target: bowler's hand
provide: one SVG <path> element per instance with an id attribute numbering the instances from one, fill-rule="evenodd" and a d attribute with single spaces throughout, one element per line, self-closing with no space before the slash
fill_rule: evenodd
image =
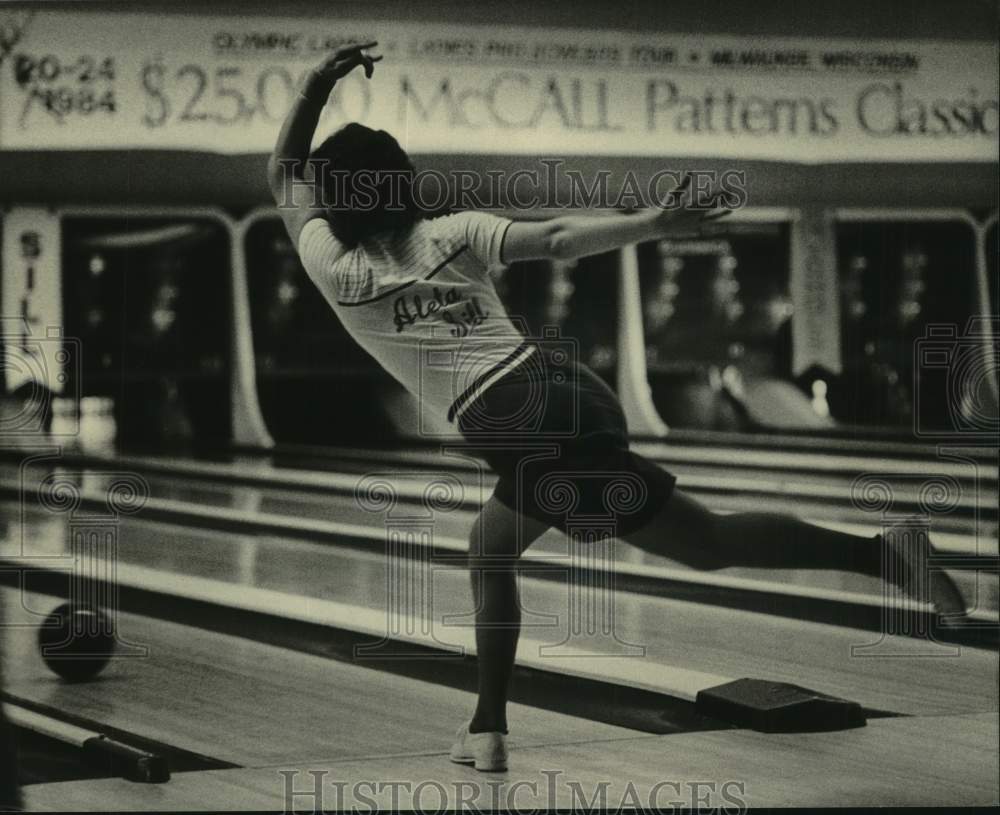
<path id="1" fill-rule="evenodd" d="M 723 198 L 721 190 L 712 190 L 702 198 L 696 201 L 690 187 L 692 178 L 691 174 L 685 174 L 677 188 L 671 192 L 671 198 L 681 205 L 654 211 L 653 217 L 658 227 L 664 235 L 698 235 L 703 225 L 730 215 L 732 210 L 718 207 Z"/>
<path id="2" fill-rule="evenodd" d="M 374 70 L 374 63 L 381 60 L 383 56 L 371 56 L 365 52 L 378 45 L 377 41 L 372 41 L 367 43 L 346 45 L 340 48 L 322 62 L 315 70 L 319 73 L 335 82 L 346 75 L 358 65 L 364 65 L 366 78 L 371 78 Z"/>
<path id="3" fill-rule="evenodd" d="M 377 40 L 365 43 L 347 45 L 338 49 L 312 70 L 307 78 L 305 91 L 307 96 L 319 92 L 328 94 L 336 82 L 348 74 L 358 66 L 363 66 L 366 78 L 371 78 L 374 71 L 374 64 L 382 59 L 381 55 L 373 56 L 366 52 L 378 45 Z"/>

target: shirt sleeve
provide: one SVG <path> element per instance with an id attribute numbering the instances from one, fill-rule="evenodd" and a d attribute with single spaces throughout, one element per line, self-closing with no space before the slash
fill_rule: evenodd
<path id="1" fill-rule="evenodd" d="M 508 229 L 513 222 L 511 219 L 481 212 L 467 211 L 452 216 L 461 231 L 462 238 L 472 252 L 486 267 L 489 272 L 498 272 L 507 268 L 502 255 L 503 243 Z"/>
<path id="2" fill-rule="evenodd" d="M 321 277 L 324 273 L 330 270 L 333 265 L 344 253 L 344 248 L 334 235 L 327 221 L 323 218 L 318 217 L 309 220 L 302 228 L 299 235 L 298 251 L 301 262 L 309 276 L 314 279 Z"/>

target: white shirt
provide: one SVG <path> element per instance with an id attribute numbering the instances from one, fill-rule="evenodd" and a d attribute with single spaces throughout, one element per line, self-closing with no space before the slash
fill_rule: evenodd
<path id="1" fill-rule="evenodd" d="M 483 390 L 534 352 L 507 315 L 489 273 L 504 270 L 500 250 L 511 220 L 484 213 L 465 212 L 417 222 L 410 233 L 377 235 L 346 252 L 322 217 L 307 221 L 300 234 L 298 249 L 303 266 L 350 334 L 381 366 L 419 399 L 453 421 Z"/>

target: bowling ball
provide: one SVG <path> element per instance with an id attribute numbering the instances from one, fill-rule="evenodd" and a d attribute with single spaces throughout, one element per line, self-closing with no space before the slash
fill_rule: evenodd
<path id="1" fill-rule="evenodd" d="M 99 608 L 69 603 L 65 603 L 54 610 L 46 619 L 39 632 L 39 645 L 42 657 L 48 667 L 67 681 L 76 682 L 92 679 L 104 669 L 115 650 L 115 638 L 110 619 Z"/>

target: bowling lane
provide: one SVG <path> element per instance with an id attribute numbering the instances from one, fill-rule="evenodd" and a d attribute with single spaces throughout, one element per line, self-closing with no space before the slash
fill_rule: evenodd
<path id="1" fill-rule="evenodd" d="M 168 500 L 167 519 L 190 524 L 210 523 L 204 516 L 205 511 L 216 522 L 226 513 L 238 523 L 223 526 L 234 531 L 253 532 L 255 524 L 266 523 L 268 532 L 289 535 L 336 546 L 344 524 L 352 524 L 364 534 L 353 542 L 384 552 L 384 541 L 378 530 L 385 518 L 362 509 L 350 494 L 297 493 L 220 484 L 211 487 L 216 503 L 209 504 L 177 498 Z M 838 571 L 788 570 L 781 575 L 782 584 L 775 583 L 773 571 L 733 568 L 706 576 L 673 561 L 648 555 L 629 546 L 619 546 L 615 552 L 620 571 L 632 572 L 650 586 L 687 577 L 704 586 L 715 580 L 733 580 L 761 590 L 835 592 L 837 596 L 879 599 L 882 589 L 880 581 Z M 954 576 L 979 618 L 995 621 L 1000 588 L 996 573 L 968 571 L 955 571 Z M 443 547 L 464 548 L 473 518 L 472 510 L 459 509 L 435 514 L 434 540 Z M 527 559 L 566 557 L 566 539 L 553 530 L 531 547 Z M 988 550 L 987 543 L 978 539 L 941 533 L 935 535 L 936 544 L 946 551 L 965 553 L 972 547 Z M 106 482 L 106 474 L 90 474 L 84 480 L 87 492 L 99 498 L 106 493 L 98 487 Z M 197 547 L 191 556 L 212 574 L 217 564 Z M 197 484 L 190 488 L 176 479 L 169 484 L 187 496 L 205 487 Z M 32 515 L 37 524 L 58 523 L 58 519 L 44 513 Z M 863 534 L 874 533 L 873 527 L 840 525 L 845 529 Z M 44 533 L 25 536 L 29 546 L 46 539 Z M 194 518 L 183 516 L 187 508 L 194 508 L 203 515 Z M 154 484 L 154 496 L 160 491 Z"/>
<path id="2" fill-rule="evenodd" d="M 227 510 L 244 519 L 267 518 L 269 522 L 302 524 L 311 522 L 349 524 L 375 531 L 385 522 L 385 515 L 364 509 L 353 493 L 359 477 L 346 474 L 302 474 L 304 483 L 316 482 L 310 490 L 256 486 L 210 481 L 194 481 L 177 476 L 151 474 L 145 477 L 153 499 L 172 510 L 189 506 L 202 510 Z M 878 530 L 872 517 L 849 507 L 839 509 L 780 500 L 772 503 L 735 496 L 708 496 L 708 503 L 719 511 L 764 510 L 801 512 L 815 522 L 838 527 L 859 534 L 870 535 Z M 492 481 L 483 489 L 467 476 L 457 483 L 457 494 L 467 502 L 451 511 L 435 511 L 434 532 L 437 541 L 463 547 L 479 501 L 488 496 Z M 882 591 L 879 582 L 847 573 L 798 570 L 783 575 L 791 585 L 875 595 Z M 968 598 L 978 598 L 977 608 L 995 614 L 998 601 L 998 582 L 995 573 L 966 571 L 954 574 Z M 942 525 L 934 519 L 935 543 L 942 551 L 965 554 L 997 555 L 996 537 L 961 535 L 936 530 Z M 113 476 L 102 470 L 75 471 L 67 467 L 66 476 L 80 483 L 88 493 L 102 499 Z M 650 569 L 650 573 L 666 566 L 692 574 L 681 565 L 625 547 L 619 548 L 621 560 Z M 565 538 L 553 530 L 530 549 L 528 557 L 565 554 Z M 420 497 L 429 477 L 410 473 L 404 478 L 394 479 L 403 503 L 409 502 L 408 492 Z M 774 580 L 771 572 L 748 569 L 728 569 L 722 574 L 754 580 Z M 329 535 L 330 529 L 316 529 L 316 536 Z M 31 480 L 44 478 L 40 471 L 32 471 Z M 317 484 L 326 484 L 330 490 L 316 489 Z M 8 475 L 4 483 L 13 484 Z"/>
<path id="3" fill-rule="evenodd" d="M 678 485 L 720 511 L 787 511 L 791 508 L 818 521 L 877 526 L 877 519 L 873 520 L 851 504 L 850 485 L 832 486 L 821 478 L 800 477 L 765 480 L 751 476 L 721 478 L 695 467 L 678 473 Z M 307 517 L 327 517 L 333 508 L 344 521 L 361 523 L 371 520 L 371 514 L 360 507 L 351 492 L 367 476 L 386 477 L 386 473 L 372 469 L 365 473 L 331 473 L 327 475 L 328 487 L 323 491 L 267 486 L 250 486 L 219 482 L 194 482 L 182 476 L 145 475 L 153 495 L 175 500 L 186 500 L 211 506 L 227 506 L 229 500 L 259 494 L 260 511 Z M 462 485 L 463 509 L 472 510 L 491 495 L 496 479 L 491 473 L 476 474 L 440 468 L 436 476 L 452 479 L 458 477 Z M 935 518 L 935 528 L 950 534 L 967 535 L 976 527 L 965 519 L 942 514 Z M 410 472 L 388 473 L 394 484 L 422 488 L 430 482 L 428 476 Z M 995 524 L 983 517 L 979 525 L 982 536 L 996 544 Z M 967 510 L 974 502 L 972 497 L 966 497 Z M 323 484 L 323 475 L 318 475 L 317 484 Z M 766 487 L 769 494 L 759 494 Z M 444 521 L 446 513 L 439 513 Z"/>
<path id="4" fill-rule="evenodd" d="M 461 498 L 468 504 L 478 503 L 491 492 L 495 479 L 489 471 L 476 474 L 467 461 L 426 454 L 422 470 L 361 459 L 347 459 L 321 472 L 277 467 L 257 459 L 224 463 L 162 458 L 82 459 L 79 471 L 72 456 L 66 468 L 71 472 L 98 473 L 102 470 L 140 472 L 161 497 L 198 501 L 207 505 L 226 505 L 226 490 L 219 485 L 258 487 L 263 495 L 272 496 L 279 512 L 281 503 L 295 506 L 305 500 L 301 490 L 327 493 L 352 492 L 363 475 L 378 475 L 396 483 L 415 485 L 427 480 L 429 475 L 459 479 L 463 485 Z M 673 468 L 682 486 L 720 510 L 736 511 L 758 508 L 778 510 L 793 504 L 800 514 L 836 522 L 857 522 L 860 514 L 851 501 L 852 481 L 863 469 L 837 474 L 823 473 L 819 460 L 815 471 L 768 471 L 749 465 L 737 455 L 729 467 L 707 466 L 691 460 Z M 978 529 L 981 538 L 997 540 L 996 485 L 968 469 L 954 499 L 958 503 L 950 512 L 937 512 L 934 525 L 941 530 L 966 535 Z M 921 490 L 905 478 L 892 485 L 896 499 L 916 508 Z M 0 465 L 0 477 L 11 483 L 19 476 L 16 468 Z"/>
<path id="5" fill-rule="evenodd" d="M 932 445 L 856 440 L 846 438 L 828 439 L 805 436 L 753 435 L 731 434 L 673 428 L 667 438 L 661 440 L 633 439 L 631 447 L 643 455 L 668 466 L 680 466 L 686 463 L 714 465 L 729 471 L 735 463 L 742 467 L 756 467 L 766 471 L 796 471 L 850 474 L 865 471 L 888 473 L 941 473 L 960 478 L 967 475 L 970 461 L 975 462 L 981 478 L 995 489 L 998 479 L 997 452 L 982 448 L 962 448 L 956 459 Z M 282 444 L 260 457 L 290 467 L 305 466 L 311 469 L 350 468 L 364 469 L 373 463 L 420 468 L 439 459 L 440 453 L 430 445 L 414 446 L 396 445 L 378 448 L 288 445 Z"/>
<path id="6" fill-rule="evenodd" d="M 911 714 L 968 713 L 997 710 L 997 652 L 966 647 L 957 650 L 914 638 L 891 638 L 877 656 L 852 656 L 851 647 L 876 642 L 879 635 L 863 631 L 620 591 L 615 594 L 616 631 L 621 640 L 644 646 L 646 661 L 732 677 L 753 676 L 792 682 L 857 701 L 868 707 Z M 387 561 L 380 551 L 365 552 L 265 535 L 236 535 L 128 518 L 120 526 L 117 575 L 122 584 L 208 600 L 238 586 L 239 601 L 259 611 L 282 616 L 300 608 L 322 616 L 327 603 L 386 614 Z M 526 637 L 556 644 L 566 637 L 568 591 L 564 583 L 526 578 L 522 582 Z M 465 573 L 456 569 L 435 569 L 431 602 L 419 608 L 442 641 L 454 641 L 452 623 L 444 624 L 445 615 L 469 615 L 473 607 Z M 67 536 L 48 515 L 29 512 L 27 538 L 36 544 L 31 556 L 36 561 L 63 553 Z M 589 649 L 618 654 L 618 644 L 613 638 L 599 637 L 586 641 Z M 18 550 L 9 540 L 5 552 L 9 555 Z"/>
<path id="7" fill-rule="evenodd" d="M 315 772 L 329 781 L 319 805 L 337 811 L 367 811 L 377 804 L 381 810 L 576 811 L 581 809 L 658 811 L 675 809 L 741 811 L 748 807 L 830 807 L 913 806 L 984 807 L 998 804 L 997 715 L 876 720 L 861 730 L 800 735 L 758 733 L 743 731 L 675 734 L 642 739 L 521 749 L 511 752 L 509 773 L 484 775 L 434 755 L 400 758 L 382 758 L 301 765 L 296 780 L 304 787 Z M 82 811 L 133 810 L 188 811 L 205 807 L 270 811 L 285 809 L 284 790 L 274 782 L 277 767 L 184 773 L 154 790 L 117 779 L 40 785 L 25 791 L 30 809 L 59 809 L 66 800 Z M 375 781 L 393 779 L 394 785 L 377 786 Z"/>
<path id="8" fill-rule="evenodd" d="M 119 633 L 129 644 L 146 646 L 148 655 L 115 659 L 96 680 L 69 686 L 46 669 L 35 643 L 37 623 L 56 605 L 55 599 L 2 587 L 0 594 L 6 624 L 0 632 L 4 656 L 4 688 L 8 693 L 147 738 L 242 766 L 261 766 L 379 756 L 384 757 L 442 754 L 449 746 L 455 731 L 474 706 L 474 695 L 383 672 L 133 614 L 120 614 Z M 533 746 L 644 737 L 632 730 L 582 720 L 513 703 L 510 710 L 511 745 Z"/>

